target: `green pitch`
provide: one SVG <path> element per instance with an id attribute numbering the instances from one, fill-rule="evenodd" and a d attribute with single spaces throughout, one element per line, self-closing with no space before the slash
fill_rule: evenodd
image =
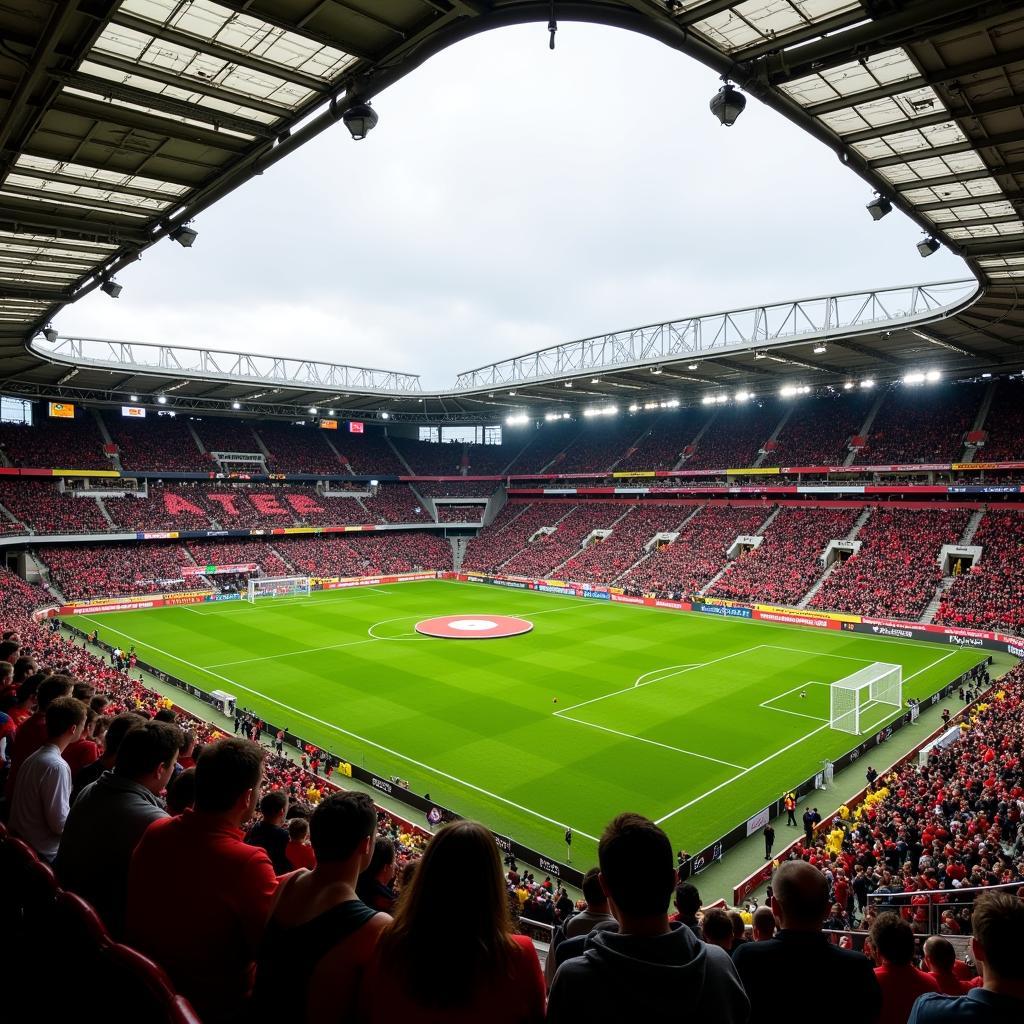
<path id="1" fill-rule="evenodd" d="M 224 688 L 257 714 L 379 774 L 409 779 L 412 789 L 551 855 L 564 854 L 563 829 L 575 831 L 574 863 L 588 865 L 603 825 L 619 810 L 637 810 L 662 823 L 676 847 L 696 851 L 757 811 L 855 742 L 828 727 L 829 683 L 877 661 L 902 664 L 905 696 L 926 697 L 981 659 L 981 654 L 956 648 L 620 605 L 445 581 L 431 581 L 283 598 L 76 617 L 111 644 L 135 645 L 141 658 L 207 690 Z M 413 633 L 417 620 L 448 614 L 524 616 L 535 624 L 532 633 L 508 639 L 432 639 Z M 879 704 L 866 714 L 866 735 L 900 712 Z"/>

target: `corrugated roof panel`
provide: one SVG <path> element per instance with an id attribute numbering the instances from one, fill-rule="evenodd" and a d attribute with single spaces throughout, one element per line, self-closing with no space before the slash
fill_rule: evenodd
<path id="1" fill-rule="evenodd" d="M 806 107 L 844 97 L 853 97 L 857 94 L 902 81 L 919 78 L 919 71 L 902 48 L 883 52 L 863 61 L 854 61 L 831 68 L 780 86 L 781 90 L 801 105 Z"/>
<path id="2" fill-rule="evenodd" d="M 928 216 L 938 224 L 950 224 L 961 221 L 978 219 L 984 217 L 994 217 L 1012 216 L 1016 212 L 1012 204 L 1004 200 L 980 204 L 975 204 L 931 211 Z"/>
<path id="3" fill-rule="evenodd" d="M 55 181 L 35 176 L 15 172 L 9 175 L 6 184 L 36 189 L 48 193 L 55 201 L 62 202 L 71 197 L 86 201 L 92 206 L 100 206 L 107 202 L 136 207 L 139 213 L 158 213 L 168 208 L 175 201 L 170 198 L 166 200 L 156 200 L 108 189 L 94 187 L 88 184 L 75 185 L 62 181 Z"/>
<path id="4" fill-rule="evenodd" d="M 125 174 L 87 166 L 70 162 L 63 162 L 21 153 L 16 163 L 16 167 L 24 171 L 35 171 L 46 174 L 58 174 L 70 176 L 100 187 L 106 186 L 114 190 L 135 189 L 167 196 L 168 200 L 173 200 L 187 193 L 186 187 L 141 175 Z"/>
<path id="5" fill-rule="evenodd" d="M 869 160 L 920 152 L 966 141 L 966 137 L 954 120 L 937 125 L 914 129 L 877 139 L 873 139 L 853 144 L 852 148 Z"/>
<path id="6" fill-rule="evenodd" d="M 819 119 L 838 134 L 845 135 L 858 131 L 909 121 L 916 117 L 943 112 L 946 108 L 930 86 L 895 95 L 853 105 L 842 110 L 824 114 Z"/>
<path id="7" fill-rule="evenodd" d="M 770 0 L 747 0 L 693 24 L 692 28 L 728 52 L 756 44 L 782 38 L 795 30 L 827 20 L 844 13 L 864 10 L 858 0 Z"/>
<path id="8" fill-rule="evenodd" d="M 1001 194 L 1002 190 L 995 178 L 983 178 L 967 181 L 952 182 L 937 186 L 910 189 L 903 192 L 904 198 L 915 204 L 929 204 L 938 202 L 976 197 L 981 198 L 991 195 Z"/>
<path id="9" fill-rule="evenodd" d="M 957 239 L 973 239 L 990 238 L 1003 235 L 1016 235 L 1024 233 L 1024 222 L 1018 220 L 1001 224 L 987 225 L 981 225 L 970 227 L 957 227 L 949 228 L 947 232 L 950 237 Z"/>
<path id="10" fill-rule="evenodd" d="M 939 177 L 985 170 L 985 165 L 979 154 L 973 151 L 965 152 L 918 160 L 905 164 L 896 164 L 879 169 L 880 176 L 895 184 L 924 181 Z"/>

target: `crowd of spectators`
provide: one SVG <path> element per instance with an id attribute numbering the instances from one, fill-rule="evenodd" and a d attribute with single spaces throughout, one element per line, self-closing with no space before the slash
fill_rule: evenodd
<path id="1" fill-rule="evenodd" d="M 147 417 L 125 417 L 110 413 L 103 414 L 108 433 L 119 450 L 119 457 L 122 467 L 127 470 L 175 472 L 212 472 L 215 468 L 208 455 L 201 452 L 190 429 L 188 418 L 175 415 L 150 412 Z"/>
<path id="2" fill-rule="evenodd" d="M 682 525 L 676 540 L 653 550 L 649 556 L 620 577 L 619 583 L 632 589 L 664 595 L 677 594 L 692 595 L 708 584 L 726 565 L 728 550 L 739 535 L 752 535 L 770 513 L 766 505 L 722 505 L 709 503 L 700 507 Z"/>
<path id="3" fill-rule="evenodd" d="M 213 565 L 221 566 L 255 564 L 266 576 L 283 576 L 296 575 L 295 571 L 281 556 L 270 543 L 253 538 L 239 541 L 209 540 L 196 540 L 187 542 L 187 550 L 197 564 L 202 566 Z"/>
<path id="4" fill-rule="evenodd" d="M 560 473 L 604 473 L 613 468 L 644 432 L 643 425 L 632 418 L 620 423 L 614 419 L 590 423 L 579 437 L 566 451 L 557 468 Z"/>
<path id="5" fill-rule="evenodd" d="M 53 583 L 68 600 L 76 600 L 95 597 L 210 590 L 209 585 L 203 576 L 185 576 L 181 569 L 194 564 L 184 549 L 176 544 L 130 542 L 117 544 L 82 544 L 71 547 L 48 545 L 37 550 L 36 557 L 49 568 Z"/>
<path id="6" fill-rule="evenodd" d="M 810 607 L 836 611 L 889 616 L 910 620 L 918 619 L 933 597 L 942 578 L 939 557 L 942 545 L 957 545 L 971 515 L 964 509 L 911 509 L 877 505 L 856 538 L 863 543 L 860 550 L 831 572 L 810 602 Z"/>
<path id="7" fill-rule="evenodd" d="M 460 474 L 463 465 L 465 445 L 461 443 L 451 442 L 438 443 L 398 437 L 393 437 L 392 442 L 415 475 L 428 475 L 447 476 Z"/>
<path id="8" fill-rule="evenodd" d="M 554 532 L 542 534 L 527 545 L 504 565 L 502 571 L 511 575 L 534 576 L 545 576 L 581 550 L 582 544 L 594 529 L 609 529 L 626 512 L 620 505 L 613 503 L 605 504 L 591 503 L 572 507 L 570 512 L 558 521 Z"/>
<path id="9" fill-rule="evenodd" d="M 1019 509 L 1006 510 L 994 507 L 985 512 L 970 543 L 982 547 L 982 556 L 978 564 L 957 576 L 944 594 L 934 622 L 946 625 L 1005 631 L 1017 635 L 1024 633 L 1024 512 Z"/>
<path id="10" fill-rule="evenodd" d="M 507 442 L 499 445 L 491 444 L 466 444 L 464 459 L 467 473 L 474 475 L 499 475 L 505 472 L 509 463 L 523 446 L 516 433 L 507 435 Z"/>
<path id="11" fill-rule="evenodd" d="M 567 579 L 583 582 L 612 583 L 644 555 L 644 548 L 659 533 L 675 532 L 686 513 L 674 506 L 652 505 L 648 506 L 631 506 L 625 516 L 615 523 L 610 536 L 602 540 L 596 540 L 570 559 L 561 571 Z"/>
<path id="12" fill-rule="evenodd" d="M 433 497 L 473 497 L 490 498 L 497 486 L 496 481 L 454 480 L 445 481 L 417 481 L 416 488 L 422 495 Z"/>
<path id="13" fill-rule="evenodd" d="M 703 428 L 712 413 L 704 408 L 679 409 L 672 413 L 663 412 L 654 416 L 650 422 L 650 431 L 624 453 L 616 469 L 620 471 L 633 470 L 643 471 L 672 469 L 680 462 L 686 449 Z"/>
<path id="14" fill-rule="evenodd" d="M 437 521 L 441 523 L 462 523 L 466 522 L 475 523 L 480 523 L 485 508 L 484 504 L 449 504 L 436 504 Z"/>
<path id="15" fill-rule="evenodd" d="M 132 531 L 173 531 L 210 530 L 214 528 L 214 523 L 203 497 L 207 485 L 192 482 L 166 483 L 159 481 L 148 481 L 147 496 L 103 497 L 103 504 L 111 518 L 118 527 Z"/>
<path id="16" fill-rule="evenodd" d="M 400 476 L 407 475 L 408 470 L 396 454 L 387 437 L 382 433 L 371 431 L 360 434 L 339 431 L 328 439 L 339 454 L 343 463 L 355 475 L 375 474 Z"/>
<path id="17" fill-rule="evenodd" d="M 544 503 L 526 504 L 508 501 L 487 529 L 469 540 L 463 562 L 463 569 L 485 572 L 495 572 L 507 561 L 524 547 L 534 533 L 542 527 L 552 525 L 568 510 L 563 506 L 553 508 Z"/>
<path id="18" fill-rule="evenodd" d="M 387 523 L 424 523 L 433 521 L 408 484 L 396 483 L 380 484 L 373 496 L 361 499 L 369 515 L 368 522 Z"/>
<path id="19" fill-rule="evenodd" d="M 543 471 L 558 472 L 561 456 L 582 433 L 582 428 L 578 423 L 570 422 L 553 421 L 539 424 L 533 428 L 525 428 L 522 433 L 515 436 L 525 445 L 504 472 L 511 474 L 541 473 Z"/>
<path id="20" fill-rule="evenodd" d="M 959 461 L 964 445 L 965 434 L 971 429 L 983 396 L 983 389 L 966 385 L 931 386 L 921 389 L 894 384 L 885 394 L 880 408 L 866 438 L 866 446 L 858 450 L 853 464 L 871 465 L 923 463 L 948 464 Z"/>
<path id="21" fill-rule="evenodd" d="M 94 497 L 65 494 L 60 491 L 59 482 L 52 479 L 0 479 L 0 504 L 37 534 L 110 533 L 112 529 Z"/>
<path id="22" fill-rule="evenodd" d="M 10 465 L 20 468 L 110 469 L 111 465 L 103 451 L 103 441 L 91 412 L 78 409 L 78 415 L 72 419 L 40 417 L 31 426 L 0 421 L 0 451 Z"/>
<path id="23" fill-rule="evenodd" d="M 710 425 L 683 464 L 684 469 L 716 469 L 753 466 L 761 448 L 781 421 L 784 411 L 773 399 L 762 402 L 755 401 L 721 408 Z"/>
<path id="24" fill-rule="evenodd" d="M 340 474 L 346 471 L 338 456 L 331 448 L 326 437 L 328 432 L 316 426 L 271 422 L 260 422 L 255 428 L 258 436 L 269 453 L 266 466 L 271 473 Z"/>
<path id="25" fill-rule="evenodd" d="M 858 390 L 847 394 L 840 392 L 826 393 L 810 399 L 797 400 L 772 449 L 766 453 L 762 465 L 771 466 L 829 466 L 842 465 L 848 455 L 848 443 L 851 437 L 858 434 L 875 399 L 873 391 Z"/>
<path id="26" fill-rule="evenodd" d="M 315 536 L 282 538 L 277 545 L 294 569 L 294 574 L 318 577 L 353 576 L 360 574 L 362 561 L 348 542 L 352 535 L 332 534 Z"/>
<path id="27" fill-rule="evenodd" d="M 755 600 L 784 604 L 796 604 L 807 592 L 824 571 L 820 558 L 827 543 L 833 539 L 843 539 L 850 531 L 861 510 L 859 506 L 852 508 L 782 508 L 764 533 L 764 542 L 732 561 L 724 575 L 709 588 L 707 593 L 713 596 L 744 601 Z"/>
<path id="28" fill-rule="evenodd" d="M 978 461 L 1024 461 L 1024 380 L 1018 376 L 1000 379 L 997 384 L 991 405 L 985 419 L 984 429 L 988 435 L 984 446 L 978 449 L 974 459 Z"/>
<path id="29" fill-rule="evenodd" d="M 206 452 L 227 452 L 253 454 L 262 453 L 253 430 L 253 421 L 216 417 L 196 417 L 190 421 Z"/>

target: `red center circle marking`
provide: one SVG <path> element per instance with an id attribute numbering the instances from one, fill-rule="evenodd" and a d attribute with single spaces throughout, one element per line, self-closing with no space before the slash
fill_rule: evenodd
<path id="1" fill-rule="evenodd" d="M 459 615 L 436 617 L 418 622 L 414 627 L 416 632 L 427 636 L 457 639 L 484 639 L 509 637 L 523 634 L 533 630 L 533 623 L 524 619 L 510 616 L 494 615 Z"/>

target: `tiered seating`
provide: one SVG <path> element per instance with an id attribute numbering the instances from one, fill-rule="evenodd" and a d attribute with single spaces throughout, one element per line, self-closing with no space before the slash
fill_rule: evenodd
<path id="1" fill-rule="evenodd" d="M 407 523 L 432 521 L 407 484 L 381 484 L 375 497 L 362 499 L 363 503 L 370 515 L 369 521 L 383 523 Z"/>
<path id="2" fill-rule="evenodd" d="M 256 432 L 270 453 L 267 462 L 268 471 L 275 473 L 339 474 L 345 472 L 345 468 L 329 444 L 324 430 L 318 427 L 268 422 L 256 425 Z"/>
<path id="3" fill-rule="evenodd" d="M 764 533 L 765 539 L 760 546 L 735 560 L 720 579 L 706 592 L 715 596 L 739 600 L 757 600 L 783 604 L 796 604 L 807 592 L 823 571 L 818 559 L 829 540 L 845 537 L 853 527 L 861 509 L 801 508 L 788 509 L 783 508 Z"/>
<path id="4" fill-rule="evenodd" d="M 810 603 L 811 607 L 839 611 L 917 619 L 931 600 L 942 577 L 938 559 L 942 545 L 957 543 L 969 519 L 969 512 L 961 509 L 908 509 L 881 507 L 875 509 L 856 538 L 864 543 L 861 550 L 832 572 Z"/>
<path id="5" fill-rule="evenodd" d="M 982 389 L 967 385 L 939 387 L 923 387 L 893 386 L 885 396 L 884 401 L 869 431 L 867 447 L 857 452 L 855 464 L 951 463 L 959 460 L 963 447 L 963 435 L 971 429 L 983 395 Z"/>
<path id="6" fill-rule="evenodd" d="M 436 505 L 437 517 L 438 522 L 447 523 L 480 522 L 485 506 L 481 505 L 445 505 Z"/>
<path id="7" fill-rule="evenodd" d="M 569 560 L 561 570 L 566 577 L 574 581 L 610 583 L 627 570 L 644 554 L 644 547 L 658 532 L 674 532 L 687 513 L 678 507 L 659 505 L 646 506 L 631 506 L 626 516 L 616 523 L 610 536 L 604 540 L 593 543 Z"/>
<path id="8" fill-rule="evenodd" d="M 768 515 L 768 507 L 705 505 L 683 526 L 676 541 L 659 550 L 652 552 L 650 556 L 625 574 L 618 582 L 631 588 L 662 593 L 694 594 L 708 583 L 725 566 L 728 549 L 738 535 L 753 533 Z"/>
<path id="9" fill-rule="evenodd" d="M 466 480 L 462 481 L 416 482 L 416 489 L 425 496 L 438 497 L 490 497 L 496 488 L 496 481 L 480 481 Z"/>
<path id="10" fill-rule="evenodd" d="M 343 576 L 355 576 L 361 573 L 362 560 L 351 547 L 347 536 L 333 535 L 324 535 L 312 537 L 287 537 L 277 542 L 281 551 L 294 568 L 294 574 L 324 577 Z"/>
<path id="11" fill-rule="evenodd" d="M 359 534 L 350 536 L 347 541 L 357 557 L 362 560 L 359 573 L 367 575 L 408 572 L 426 569 L 451 570 L 453 562 L 452 548 L 448 541 L 433 532 L 402 532 L 398 537 L 388 532 Z"/>
<path id="12" fill-rule="evenodd" d="M 127 470 L 179 472 L 210 472 L 216 468 L 207 454 L 201 453 L 189 428 L 188 420 L 180 416 L 152 414 L 145 418 L 124 417 L 109 413 L 104 414 L 104 422 L 113 441 L 119 448 L 121 466 Z"/>
<path id="13" fill-rule="evenodd" d="M 462 443 L 436 443 L 396 437 L 391 440 L 416 475 L 456 475 L 460 473 L 464 448 Z"/>
<path id="14" fill-rule="evenodd" d="M 550 504 L 541 502 L 531 505 L 507 504 L 489 527 L 478 536 L 469 541 L 463 563 L 463 569 L 482 572 L 495 572 L 506 562 L 525 547 L 531 536 L 544 526 L 553 526 L 572 509 L 566 504 Z"/>
<path id="15" fill-rule="evenodd" d="M 528 545 L 505 565 L 501 571 L 509 574 L 527 576 L 544 576 L 579 551 L 583 541 L 593 529 L 608 528 L 625 512 L 622 506 L 615 504 L 585 504 L 574 507 L 570 514 L 559 522 L 553 534 L 545 535 Z"/>
<path id="16" fill-rule="evenodd" d="M 561 473 L 578 473 L 589 472 L 602 473 L 610 469 L 639 437 L 643 429 L 642 424 L 638 424 L 632 419 L 621 422 L 614 420 L 609 421 L 589 423 L 579 437 L 566 452 L 558 464 L 557 471 Z"/>
<path id="17" fill-rule="evenodd" d="M 848 454 L 848 440 L 860 430 L 875 399 L 873 392 L 857 390 L 849 394 L 837 393 L 797 402 L 777 440 L 777 447 L 766 454 L 762 465 L 800 466 L 841 465 Z"/>
<path id="18" fill-rule="evenodd" d="M 95 499 L 90 497 L 75 497 L 61 493 L 55 480 L 17 479 L 0 480 L 0 502 L 14 515 L 38 534 L 110 533 L 112 529 L 100 510 Z"/>
<path id="19" fill-rule="evenodd" d="M 625 453 L 616 469 L 618 471 L 672 469 L 679 463 L 684 450 L 698 434 L 711 413 L 705 408 L 692 408 L 669 413 L 659 413 L 652 418 L 650 431 L 630 450 Z"/>
<path id="20" fill-rule="evenodd" d="M 198 540 L 189 542 L 187 549 L 197 564 L 203 565 L 231 565 L 256 563 L 268 576 L 282 576 L 295 575 L 294 571 L 275 551 L 269 543 L 253 539 L 234 542 L 211 540 Z"/>
<path id="21" fill-rule="evenodd" d="M 207 452 L 234 452 L 255 453 L 259 451 L 259 446 L 253 431 L 252 421 L 215 417 L 194 418 L 192 425 Z"/>
<path id="22" fill-rule="evenodd" d="M 167 484 L 150 481 L 148 489 L 148 497 L 103 498 L 104 505 L 112 519 L 122 528 L 134 531 L 209 530 L 214 526 L 204 498 L 204 485 L 187 483 Z"/>
<path id="23" fill-rule="evenodd" d="M 983 548 L 982 559 L 976 567 L 958 577 L 946 592 L 934 621 L 948 625 L 1007 631 L 1017 635 L 1024 633 L 1024 510 L 990 509 L 985 513 L 971 542 Z"/>
<path id="24" fill-rule="evenodd" d="M 210 589 L 203 576 L 182 578 L 182 567 L 193 564 L 184 549 L 177 545 L 134 543 L 117 545 L 78 545 L 71 547 L 41 547 L 36 557 L 50 568 L 53 581 L 65 596 L 71 600 L 102 596 L 172 592 Z"/>
<path id="25" fill-rule="evenodd" d="M 776 402 L 766 402 L 762 405 L 748 403 L 734 406 L 723 407 L 697 445 L 695 452 L 682 464 L 685 469 L 715 469 L 752 466 L 758 457 L 759 448 L 766 442 L 781 419 L 782 411 Z"/>
<path id="26" fill-rule="evenodd" d="M 559 421 L 541 424 L 534 429 L 531 436 L 528 430 L 524 430 L 522 436 L 524 443 L 529 438 L 529 442 L 505 471 L 510 474 L 539 473 L 561 454 L 581 432 L 579 424 Z M 549 468 L 551 472 L 559 472 L 560 468 L 557 463 Z M 517 443 L 520 435 L 516 433 Z"/>
<path id="27" fill-rule="evenodd" d="M 977 461 L 1024 461 L 1024 379 L 1015 377 L 999 380 L 984 426 L 988 436 L 985 446 L 979 449 L 975 457 Z"/>
<path id="28" fill-rule="evenodd" d="M 343 463 L 347 465 L 352 473 L 358 475 L 378 474 L 383 475 L 407 475 L 408 471 L 395 454 L 383 433 L 369 432 L 362 434 L 353 434 L 339 431 L 337 436 L 331 438 L 331 442 L 341 455 Z"/>
<path id="29" fill-rule="evenodd" d="M 24 468 L 110 469 L 110 462 L 102 451 L 103 440 L 91 413 L 80 409 L 77 416 L 71 420 L 50 418 L 42 416 L 30 426 L 11 423 L 0 423 L 0 449 L 13 466 Z"/>
<path id="30" fill-rule="evenodd" d="M 484 444 L 466 444 L 465 449 L 468 472 L 474 475 L 497 475 L 503 473 L 506 467 L 524 443 L 516 433 L 511 433 L 502 445 Z"/>

